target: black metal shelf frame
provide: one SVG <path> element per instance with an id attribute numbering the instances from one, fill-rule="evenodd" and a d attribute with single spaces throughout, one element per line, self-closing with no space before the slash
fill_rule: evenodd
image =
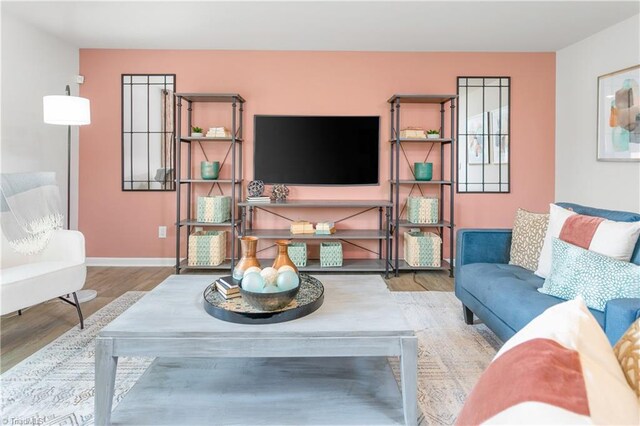
<path id="1" fill-rule="evenodd" d="M 453 185 L 455 172 L 456 118 L 455 111 L 458 95 L 451 95 L 395 94 L 388 101 L 391 106 L 390 111 L 390 140 L 392 144 L 389 163 L 390 171 L 389 191 L 391 204 L 393 202 L 393 246 L 391 252 L 395 275 L 398 276 L 400 270 L 448 270 L 451 277 L 454 272 L 452 263 L 454 256 L 454 203 L 455 185 Z M 399 251 L 400 229 L 409 227 L 424 228 L 436 228 L 442 240 L 441 247 L 441 266 L 423 268 L 410 266 L 399 259 Z M 411 167 L 401 144 L 413 142 L 431 143 L 430 150 L 438 143 L 440 150 L 440 175 L 438 180 L 421 182 L 408 179 L 400 179 L 400 157 L 403 153 L 411 170 Z M 404 210 L 401 206 L 400 193 L 402 185 L 411 185 L 410 195 L 415 187 L 422 193 L 421 184 L 435 185 L 439 187 L 439 222 L 435 224 L 411 224 L 400 218 Z M 401 103 L 422 104 L 440 106 L 440 139 L 415 139 L 401 138 Z M 444 144 L 450 144 L 450 177 L 445 180 L 444 169 L 445 156 Z M 448 218 L 444 218 L 444 205 L 445 187 L 448 187 L 449 199 L 449 213 Z M 447 103 L 450 110 L 450 128 L 447 136 L 445 130 L 445 112 Z M 444 258 L 444 238 L 447 233 L 449 241 L 449 263 Z"/>
<path id="2" fill-rule="evenodd" d="M 192 267 L 185 268 L 185 262 L 181 262 L 181 247 L 182 231 L 186 229 L 186 238 L 190 235 L 193 226 L 229 227 L 231 252 L 228 256 L 230 270 L 234 268 L 239 249 L 236 239 L 238 234 L 239 218 L 237 202 L 242 199 L 242 151 L 244 99 L 237 93 L 224 94 L 206 93 L 176 93 L 176 132 L 175 136 L 176 152 L 176 262 L 175 266 L 176 274 L 180 274 L 181 269 L 213 269 Z M 221 193 L 224 193 L 221 184 L 230 184 L 231 206 L 231 220 L 222 224 L 202 223 L 192 220 L 193 190 L 197 184 L 206 183 L 201 179 L 197 179 L 192 176 L 192 154 L 193 142 L 197 142 L 206 157 L 206 153 L 199 141 L 225 142 L 230 144 L 225 158 L 221 163 L 221 169 L 225 164 L 230 153 L 231 156 L 230 164 L 231 172 L 230 179 L 213 180 L 208 182 L 212 185 L 211 190 L 217 185 Z M 186 102 L 187 118 L 187 127 L 190 136 L 192 125 L 192 112 L 194 103 L 224 103 L 231 104 L 231 138 L 196 138 L 182 135 L 182 112 L 183 102 Z M 182 143 L 186 144 L 187 153 L 186 162 L 186 176 L 182 176 Z M 186 194 L 186 214 L 183 219 L 181 210 L 182 192 Z M 188 258 L 189 252 L 187 243 L 185 258 Z"/>

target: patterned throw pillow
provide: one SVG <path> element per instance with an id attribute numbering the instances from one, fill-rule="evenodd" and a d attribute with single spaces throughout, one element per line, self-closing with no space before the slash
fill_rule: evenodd
<path id="1" fill-rule="evenodd" d="M 549 214 L 539 213 L 534 213 L 518 208 L 513 228 L 512 240 L 509 264 L 520 266 L 531 271 L 535 271 L 538 266 L 538 262 L 543 245 L 549 220 Z"/>
<path id="2" fill-rule="evenodd" d="M 587 306 L 600 311 L 604 311 L 607 301 L 620 298 L 640 298 L 640 266 L 627 262 L 620 261 L 573 245 L 554 237 L 552 248 L 552 269 L 539 292 L 567 300 L 573 299 L 577 296 L 582 296 Z"/>
<path id="3" fill-rule="evenodd" d="M 621 366 L 627 380 L 629 384 L 640 399 L 640 319 L 637 319 L 616 344 L 614 348 L 614 352 Z"/>

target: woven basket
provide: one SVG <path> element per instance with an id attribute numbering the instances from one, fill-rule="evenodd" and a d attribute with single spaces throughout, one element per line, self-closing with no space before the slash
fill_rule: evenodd
<path id="1" fill-rule="evenodd" d="M 404 258 L 407 264 L 414 267 L 441 267 L 441 238 L 436 234 L 429 232 L 404 232 Z"/>
<path id="2" fill-rule="evenodd" d="M 439 200 L 435 197 L 409 197 L 407 201 L 407 219 L 409 223 L 424 224 L 430 224 L 437 223 L 439 219 Z"/>
<path id="3" fill-rule="evenodd" d="M 287 248 L 288 254 L 289 257 L 296 266 L 297 267 L 305 267 L 307 264 L 307 247 L 306 243 L 302 242 L 295 242 L 289 244 Z"/>
<path id="4" fill-rule="evenodd" d="M 222 223 L 230 220 L 231 214 L 231 200 L 230 196 L 209 196 L 207 197 L 198 197 L 197 204 L 197 219 L 200 222 L 215 223 Z"/>
<path id="5" fill-rule="evenodd" d="M 200 231 L 189 235 L 188 242 L 188 266 L 217 266 L 224 262 L 226 257 L 226 231 Z"/>
<path id="6" fill-rule="evenodd" d="M 320 267 L 341 267 L 343 264 L 343 257 L 342 244 L 338 242 L 322 242 L 320 246 Z"/>

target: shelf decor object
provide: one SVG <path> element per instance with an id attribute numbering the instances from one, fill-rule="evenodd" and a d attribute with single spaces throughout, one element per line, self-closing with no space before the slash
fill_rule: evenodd
<path id="1" fill-rule="evenodd" d="M 219 176 L 220 162 L 216 161 L 212 162 L 208 161 L 201 161 L 201 178 L 204 180 L 213 180 L 218 179 Z"/>
<path id="2" fill-rule="evenodd" d="M 264 187 L 264 182 L 261 180 L 254 180 L 249 183 L 247 189 L 250 197 L 260 197 L 263 195 L 265 186 Z"/>
<path id="3" fill-rule="evenodd" d="M 414 224 L 434 224 L 439 222 L 439 199 L 436 197 L 409 197 L 407 201 L 407 221 Z"/>
<path id="4" fill-rule="evenodd" d="M 206 197 L 197 197 L 197 220 L 200 222 L 223 223 L 229 220 L 231 216 L 231 197 L 227 196 L 206 196 Z"/>
<path id="5" fill-rule="evenodd" d="M 389 162 L 390 172 L 390 200 L 393 204 L 393 242 L 391 256 L 396 276 L 402 271 L 429 270 L 448 270 L 453 277 L 453 265 L 444 259 L 443 241 L 447 241 L 449 250 L 448 255 L 449 259 L 454 259 L 454 234 L 455 156 L 457 143 L 456 126 L 457 120 L 455 111 L 458 103 L 458 94 L 395 94 L 388 101 L 390 105 L 390 133 L 391 153 Z M 439 239 L 438 255 L 439 261 L 420 266 L 418 261 L 410 263 L 401 258 L 400 249 L 401 239 L 406 244 L 406 234 L 402 228 L 421 228 L 432 229 Z M 437 130 L 431 127 L 436 123 L 423 123 L 427 129 L 424 139 L 413 139 L 401 131 L 401 111 L 404 104 L 420 105 L 426 108 L 439 108 L 439 125 Z M 426 163 L 432 152 L 436 154 L 431 171 L 431 180 L 423 180 L 422 168 L 410 162 L 403 144 L 412 144 L 424 147 L 426 155 L 422 163 Z M 401 219 L 406 209 L 407 220 Z M 404 161 L 401 168 L 401 157 Z M 444 170 L 448 170 L 447 177 Z"/>
<path id="6" fill-rule="evenodd" d="M 205 289 L 203 302 L 205 310 L 209 315 L 224 321 L 245 324 L 270 324 L 288 321 L 303 317 L 312 313 L 322 306 L 324 298 L 324 287 L 318 279 L 305 274 L 300 274 L 300 283 L 298 292 L 290 303 L 282 309 L 275 311 L 264 311 L 257 309 L 246 302 L 243 297 L 227 300 L 215 289 L 215 282 Z"/>
<path id="7" fill-rule="evenodd" d="M 289 257 L 295 265 L 298 268 L 307 266 L 307 244 L 304 242 L 293 242 L 288 245 L 287 249 Z"/>
<path id="8" fill-rule="evenodd" d="M 321 267 L 337 267 L 342 266 L 343 262 L 343 255 L 342 244 L 339 242 L 322 242 L 320 246 L 320 259 Z"/>
<path id="9" fill-rule="evenodd" d="M 176 161 L 176 273 L 180 275 L 181 271 L 202 269 L 224 271 L 234 270 L 239 254 L 238 236 L 240 220 L 237 204 L 243 197 L 242 177 L 243 114 L 245 100 L 238 93 L 175 93 L 176 114 L 176 147 L 175 151 Z M 228 257 L 220 265 L 211 266 L 189 265 L 189 245 L 184 243 L 184 239 L 193 233 L 195 227 L 224 228 L 228 230 L 227 246 L 226 253 Z M 190 132 L 193 127 L 193 109 L 204 104 L 230 106 L 230 129 L 220 137 L 201 136 L 196 138 Z M 209 162 L 207 151 L 222 146 L 227 152 L 220 164 L 218 178 L 214 180 L 194 178 L 194 171 L 197 167 L 193 160 L 195 149 L 202 153 L 205 161 Z M 219 192 L 218 196 L 198 198 L 196 194 L 211 194 L 216 187 Z"/>
<path id="10" fill-rule="evenodd" d="M 288 187 L 286 185 L 282 184 L 275 184 L 272 189 L 272 193 L 271 198 L 277 202 L 285 202 L 290 192 Z"/>
<path id="11" fill-rule="evenodd" d="M 441 267 L 441 248 L 442 240 L 437 234 L 429 232 L 404 232 L 404 258 L 406 263 L 413 267 Z"/>
<path id="12" fill-rule="evenodd" d="M 189 252 L 188 257 L 188 266 L 216 266 L 222 264 L 226 258 L 226 231 L 203 231 L 195 232 L 188 237 Z"/>
<path id="13" fill-rule="evenodd" d="M 415 162 L 414 165 L 414 169 L 415 179 L 419 181 L 429 181 L 432 179 L 433 169 L 433 163 L 423 162 Z"/>

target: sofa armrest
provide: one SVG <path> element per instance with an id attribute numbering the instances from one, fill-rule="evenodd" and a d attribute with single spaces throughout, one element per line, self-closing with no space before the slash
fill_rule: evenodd
<path id="1" fill-rule="evenodd" d="M 605 306 L 605 333 L 613 346 L 627 330 L 634 321 L 640 318 L 640 298 L 623 298 L 621 299 L 614 299 L 607 302 Z"/>
<path id="2" fill-rule="evenodd" d="M 39 254 L 40 260 L 56 260 L 73 261 L 79 263 L 85 263 L 85 240 L 83 235 L 81 232 L 72 230 L 56 230 L 53 234 L 49 243 L 45 249 Z"/>
<path id="3" fill-rule="evenodd" d="M 457 241 L 456 239 L 457 250 L 455 262 L 457 268 L 466 264 L 475 263 L 509 263 L 512 232 L 512 229 L 460 229 L 457 233 Z"/>

